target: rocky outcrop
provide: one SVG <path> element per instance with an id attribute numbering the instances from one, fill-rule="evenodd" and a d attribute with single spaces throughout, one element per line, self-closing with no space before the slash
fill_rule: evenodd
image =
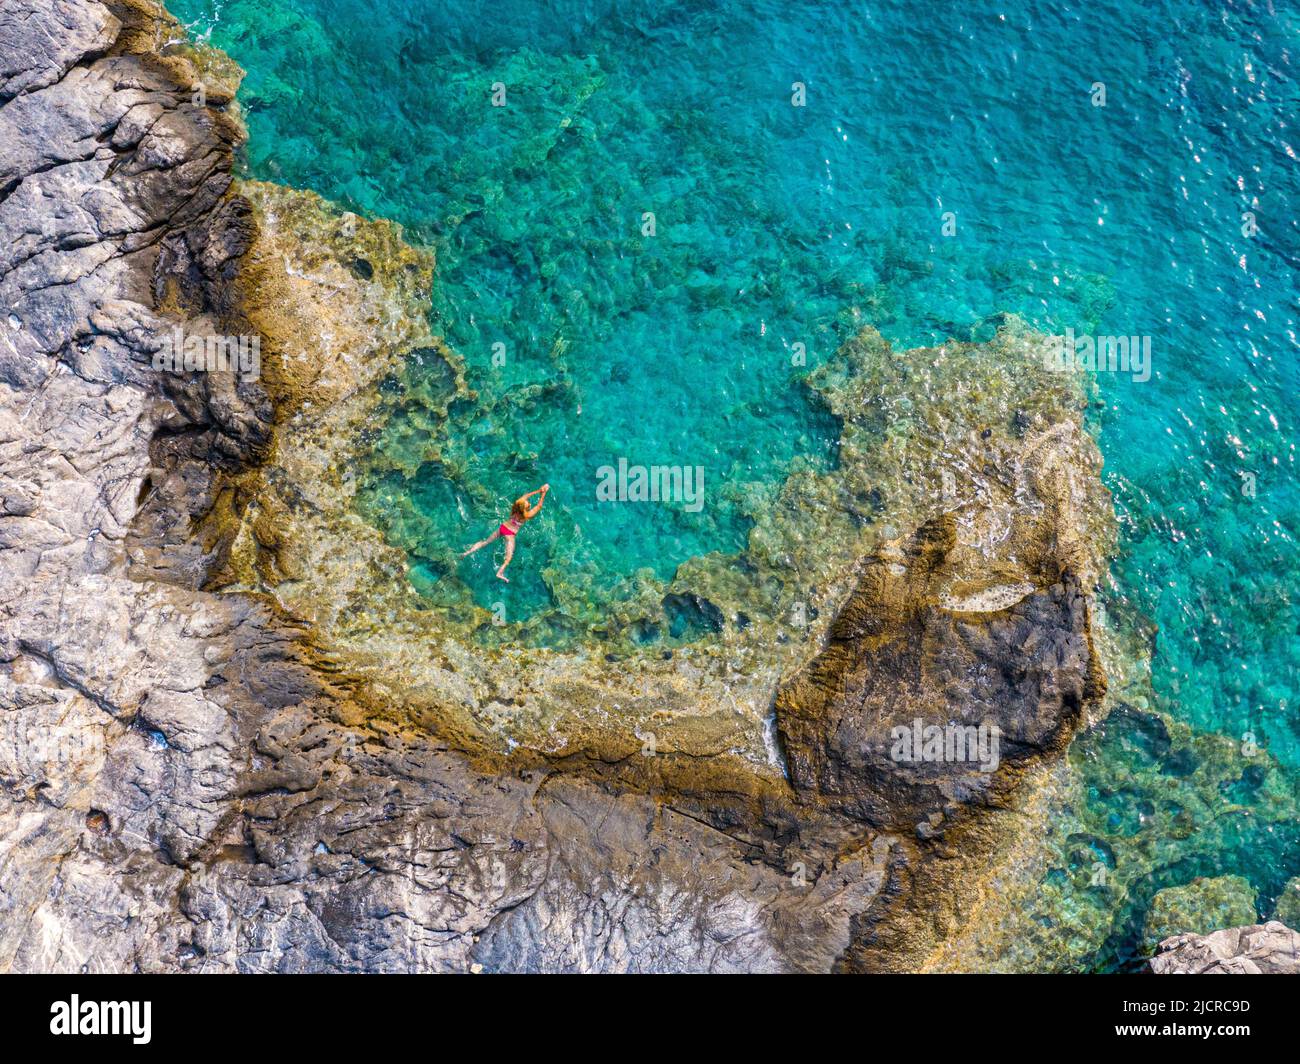
<path id="1" fill-rule="evenodd" d="M 909 967 L 964 918 L 961 886 L 1018 824 L 997 811 L 1029 766 L 1055 755 L 1104 686 L 1092 643 L 1091 593 L 1108 544 L 1109 510 L 1094 448 L 1079 424 L 1078 383 L 1046 374 L 1032 338 L 1010 327 L 994 342 L 896 353 L 866 329 L 811 383 L 845 425 L 841 470 L 793 479 L 751 537 L 750 559 L 684 565 L 670 593 L 737 604 L 776 588 L 778 609 L 701 651 L 631 665 L 507 648 L 485 655 L 404 600 L 402 557 L 348 510 L 348 437 L 384 372 L 412 350 L 444 358 L 421 320 L 434 265 L 387 224 L 345 217 L 307 194 L 231 181 L 232 158 L 243 137 L 229 62 L 187 44 L 178 26 L 150 0 L 16 0 L 0 17 L 0 581 L 15 591 L 0 604 L 0 969 L 48 971 L 824 970 Z M 892 758 L 891 729 L 916 721 L 998 726 L 999 765 Z M 175 329 L 192 336 L 255 334 L 262 342 L 262 372 L 167 372 L 153 358 Z M 787 782 L 765 723 L 773 701 L 792 776 Z M 950 404 L 936 380 L 964 382 Z"/>
<path id="2" fill-rule="evenodd" d="M 987 801 L 996 781 L 1021 762 L 1060 746 L 1069 736 L 1086 702 L 1099 698 L 1105 684 L 1089 640 L 1088 600 L 1071 572 L 1033 574 L 1044 587 L 1025 582 L 1003 585 L 955 603 L 945 600 L 943 589 L 956 539 L 953 516 L 926 524 L 903 548 L 889 544 L 868 561 L 857 588 L 831 627 L 828 644 L 809 670 L 780 694 L 776 710 L 794 784 L 842 808 L 854 818 L 928 836 L 945 812 L 971 801 Z"/>
<path id="3" fill-rule="evenodd" d="M 1156 974 L 1300 974 L 1300 935 L 1277 920 L 1264 924 L 1218 930 L 1206 935 L 1186 934 L 1170 938 L 1160 943 L 1157 952 L 1148 963 L 1148 969 Z"/>
<path id="4" fill-rule="evenodd" d="M 130 578 L 124 546 L 142 498 L 165 478 L 209 480 L 211 467 L 252 454 L 271 414 L 256 389 L 226 376 L 161 382 L 149 363 L 166 326 L 155 287 L 171 282 L 164 249 L 185 245 L 211 254 L 239 249 L 222 209 L 239 128 L 217 107 L 193 109 L 177 82 L 177 61 L 158 56 L 158 25 L 137 9 L 32 3 L 7 6 L 0 27 L 0 60 L 11 94 L 0 106 L 0 308 L 0 499 L 0 583 L 9 588 L 0 617 L 0 708 L 8 741 L 3 748 L 5 884 L 0 963 L 15 967 L 73 967 L 96 955 L 105 966 L 122 966 L 160 924 L 129 898 L 176 884 L 175 864 L 197 854 L 222 817 L 216 799 L 233 787 L 244 756 L 233 755 L 240 716 L 209 693 L 213 647 L 231 638 L 259 612 L 250 602 L 219 602 Z M 147 861 L 138 886 L 123 893 L 104 872 L 104 860 L 123 839 L 149 839 L 148 851 L 168 857 Z M 186 508 L 172 514 L 178 524 L 202 495 L 173 491 Z M 109 947 L 96 944 L 104 928 L 126 926 Z M 166 477 L 154 466 L 165 451 L 170 460 Z M 86 892 L 100 892 L 100 906 L 86 906 Z"/>

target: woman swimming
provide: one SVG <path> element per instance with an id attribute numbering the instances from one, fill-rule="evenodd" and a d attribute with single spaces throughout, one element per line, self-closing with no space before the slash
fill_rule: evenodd
<path id="1" fill-rule="evenodd" d="M 501 537 L 505 537 L 505 559 L 496 572 L 497 577 L 506 582 L 510 582 L 504 574 L 513 557 L 516 535 L 523 523 L 532 518 L 542 509 L 550 484 L 544 484 L 541 488 L 520 497 L 514 503 L 507 521 L 499 525 L 498 529 L 489 537 L 478 542 L 463 552 L 460 557 L 466 557 Z M 542 496 L 536 505 L 530 507 L 529 500 L 536 495 Z"/>

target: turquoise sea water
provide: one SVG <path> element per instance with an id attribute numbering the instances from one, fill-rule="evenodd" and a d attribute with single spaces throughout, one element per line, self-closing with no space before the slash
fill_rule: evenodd
<path id="1" fill-rule="evenodd" d="M 1300 10 L 1292 3 L 919 4 L 566 0 L 550 3 L 396 0 L 176 0 L 172 10 L 249 71 L 241 93 L 251 133 L 246 164 L 253 175 L 312 189 L 363 214 L 395 218 L 440 255 L 433 327 L 464 357 L 478 403 L 456 411 L 438 463 L 376 473 L 363 496 L 371 518 L 411 554 L 416 582 L 433 602 L 500 599 L 489 551 L 457 567 L 450 555 L 495 527 L 514 496 L 549 480 L 555 490 L 544 514 L 521 534 L 508 595 L 514 616 L 555 609 L 554 574 L 584 574 L 589 597 L 623 594 L 641 569 L 666 579 L 689 556 L 741 548 L 754 514 L 796 463 L 834 464 L 836 426 L 810 404 L 798 381 L 862 321 L 901 345 L 986 334 L 990 315 L 1014 311 L 1044 329 L 1151 337 L 1153 377 L 1100 374 L 1101 405 L 1092 413 L 1123 528 L 1115 608 L 1130 608 L 1158 626 L 1154 669 L 1161 710 L 1201 732 L 1253 738 L 1293 773 L 1300 768 L 1300 487 L 1296 478 L 1300 163 Z M 1199 874 L 1241 873 L 1269 900 L 1300 867 L 1296 825 L 1244 822 L 1205 856 L 1177 838 L 1151 839 L 1155 865 L 1094 964 L 1121 967 L 1149 893 Z M 595 498 L 595 467 L 618 461 L 703 467 L 708 503 L 698 514 L 679 506 L 604 506 Z M 1124 812 L 1158 796 L 1119 793 L 1106 782 L 1145 750 L 1118 723 L 1085 738 L 1097 830 L 1133 835 Z M 413 366 L 392 386 L 396 412 L 378 446 L 404 452 L 428 435 L 420 397 L 441 386 Z M 507 106 L 491 107 L 493 83 L 505 84 Z M 793 83 L 805 85 L 806 107 L 792 106 Z M 1234 794 L 1251 806 L 1249 778 Z"/>

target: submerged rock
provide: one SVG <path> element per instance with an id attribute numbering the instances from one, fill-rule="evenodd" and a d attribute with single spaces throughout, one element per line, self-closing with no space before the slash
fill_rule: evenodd
<path id="1" fill-rule="evenodd" d="M 1300 877 L 1295 877 L 1287 882 L 1277 900 L 1272 918 L 1291 926 L 1300 926 Z"/>
<path id="2" fill-rule="evenodd" d="M 1227 926 L 1234 927 L 1252 922 L 1256 917 L 1255 891 L 1242 876 L 1223 876 L 1211 878 L 1199 878 L 1183 886 L 1167 888 L 1156 893 L 1146 916 L 1144 941 L 1148 950 L 1176 935 L 1206 935 L 1216 928 Z"/>

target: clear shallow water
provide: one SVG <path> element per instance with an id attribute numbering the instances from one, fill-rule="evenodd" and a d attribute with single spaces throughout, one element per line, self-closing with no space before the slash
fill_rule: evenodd
<path id="1" fill-rule="evenodd" d="M 833 464 L 835 426 L 809 404 L 797 378 L 829 356 L 859 314 L 899 344 L 979 334 L 988 316 L 1011 310 L 1044 328 L 1152 337 L 1152 380 L 1103 373 L 1094 417 L 1124 533 L 1114 572 L 1125 599 L 1158 626 L 1155 683 L 1164 711 L 1204 732 L 1247 734 L 1293 770 L 1300 766 L 1299 488 L 1296 477 L 1297 322 L 1300 14 L 1294 4 L 1199 3 L 983 4 L 564 2 L 431 3 L 426 0 L 177 0 L 172 9 L 250 71 L 241 93 L 251 132 L 247 164 L 255 175 L 313 189 L 357 211 L 397 219 L 440 254 L 434 326 L 464 358 L 479 403 L 454 411 L 450 436 L 439 440 L 421 414 L 442 383 L 413 366 L 392 386 L 397 410 L 378 448 L 415 475 L 377 466 L 364 498 L 370 516 L 413 556 L 415 581 L 436 602 L 501 600 L 488 552 L 456 567 L 453 551 L 493 529 L 513 496 L 549 480 L 555 490 L 544 517 L 524 530 L 507 594 L 514 617 L 554 608 L 557 583 L 575 581 L 590 601 L 626 593 L 640 568 L 666 579 L 689 556 L 742 547 L 752 515 L 795 463 Z M 1212 871 L 1243 873 L 1265 894 L 1300 869 L 1293 842 L 1262 830 L 1193 863 L 1183 841 L 1164 837 L 1152 889 Z M 706 508 L 599 505 L 594 469 L 621 456 L 632 462 L 703 466 Z M 1088 812 L 1102 829 L 1113 819 L 1103 781 L 1128 755 L 1125 743 L 1097 736 L 1091 762 L 1102 783 Z M 490 107 L 491 85 L 506 83 L 508 107 Z M 793 81 L 807 85 L 807 107 L 790 106 Z M 808 367 L 791 365 L 792 344 L 806 345 Z M 656 213 L 656 236 L 642 236 L 642 212 Z M 1244 211 L 1255 212 L 1259 234 L 1242 235 Z M 1105 83 L 1106 106 L 1092 106 L 1092 83 Z M 956 214 L 956 235 L 942 236 L 943 212 Z M 439 462 L 410 463 L 432 444 Z"/>

